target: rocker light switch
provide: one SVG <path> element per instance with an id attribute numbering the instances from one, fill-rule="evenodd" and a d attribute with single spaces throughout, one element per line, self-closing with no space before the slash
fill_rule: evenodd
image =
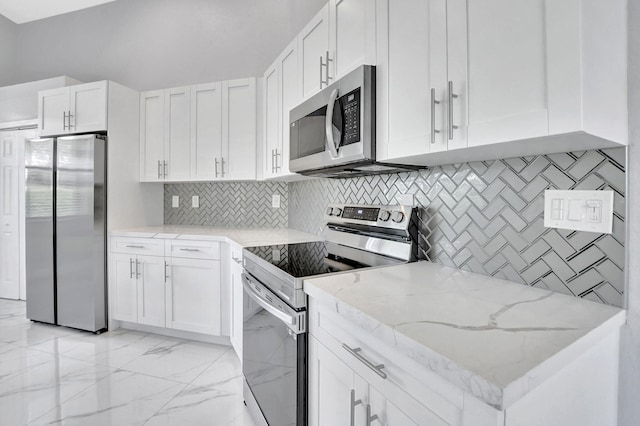
<path id="1" fill-rule="evenodd" d="M 199 208 L 199 196 L 195 195 L 193 196 L 192 197 L 192 208 Z"/>
<path id="2" fill-rule="evenodd" d="M 601 233 L 611 233 L 613 225 L 613 208 L 614 192 L 610 190 L 597 191 L 567 190 L 545 190 L 544 227 Z"/>
<path id="3" fill-rule="evenodd" d="M 172 207 L 174 208 L 178 208 L 179 206 L 179 196 L 175 195 L 173 196 L 172 197 Z"/>

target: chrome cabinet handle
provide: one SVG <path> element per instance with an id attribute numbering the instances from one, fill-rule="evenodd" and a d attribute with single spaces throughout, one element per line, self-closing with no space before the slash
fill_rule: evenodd
<path id="1" fill-rule="evenodd" d="M 320 88 L 322 89 L 324 81 L 323 79 L 322 72 L 324 65 L 323 61 L 323 57 L 321 54 L 320 59 L 320 70 L 319 74 L 320 78 Z"/>
<path id="2" fill-rule="evenodd" d="M 378 375 L 384 379 L 388 378 L 387 377 L 386 373 L 382 371 L 384 364 L 375 365 L 370 361 L 361 355 L 361 347 L 356 348 L 352 348 L 343 342 L 342 347 L 373 371 Z"/>
<path id="3" fill-rule="evenodd" d="M 224 166 L 225 164 L 224 157 L 221 157 L 221 178 L 224 178 L 225 173 Z"/>
<path id="4" fill-rule="evenodd" d="M 356 400 L 355 397 L 355 391 L 353 388 L 350 393 L 350 426 L 355 426 L 355 407 L 363 402 L 361 399 Z"/>
<path id="5" fill-rule="evenodd" d="M 453 99 L 457 99 L 458 95 L 453 93 L 453 82 L 449 80 L 448 85 L 448 139 L 452 141 L 454 136 L 453 133 L 454 129 L 458 129 L 458 126 L 453 125 Z"/>
<path id="6" fill-rule="evenodd" d="M 181 248 L 178 250 L 182 251 L 193 252 L 197 252 L 201 251 L 199 249 L 189 248 Z"/>
<path id="7" fill-rule="evenodd" d="M 130 259 L 130 279 L 132 279 L 134 274 L 133 269 L 133 265 L 134 261 L 131 257 Z"/>
<path id="8" fill-rule="evenodd" d="M 371 425 L 373 421 L 378 419 L 378 417 L 375 413 L 372 417 L 371 412 L 371 406 L 368 404 L 367 403 L 366 410 L 367 410 L 366 415 L 367 419 L 366 421 L 366 425 L 369 426 Z"/>
<path id="9" fill-rule="evenodd" d="M 142 249 L 145 247 L 142 245 L 126 245 L 127 248 L 133 248 Z"/>
<path id="10" fill-rule="evenodd" d="M 435 119 L 436 121 L 435 112 L 435 106 L 441 103 L 437 100 L 435 98 L 435 88 L 432 88 L 431 91 L 431 144 L 435 144 L 435 137 L 436 133 L 440 133 L 440 131 L 435 129 Z"/>
<path id="11" fill-rule="evenodd" d="M 164 261 L 164 282 L 166 283 L 168 278 L 170 278 L 167 273 L 167 270 L 168 266 L 167 261 Z"/>
<path id="12" fill-rule="evenodd" d="M 338 158 L 338 150 L 333 135 L 333 113 L 334 105 L 336 101 L 338 94 L 338 90 L 337 88 L 332 91 L 330 96 L 329 101 L 327 105 L 327 111 L 325 121 L 325 126 L 326 144 L 333 159 Z"/>
<path id="13" fill-rule="evenodd" d="M 242 260 L 237 258 L 233 256 L 232 255 L 232 259 L 235 263 L 240 264 L 242 263 Z"/>
<path id="14" fill-rule="evenodd" d="M 140 264 L 139 260 L 136 259 L 136 277 L 138 280 L 141 274 L 139 271 L 139 268 Z"/>
<path id="15" fill-rule="evenodd" d="M 214 159 L 215 174 L 215 178 L 219 177 L 218 176 L 218 160 L 216 156 Z"/>
<path id="16" fill-rule="evenodd" d="M 168 166 L 168 162 L 166 161 L 163 162 L 164 166 L 164 172 L 163 174 L 164 178 L 167 178 L 168 174 L 167 170 Z"/>
<path id="17" fill-rule="evenodd" d="M 63 130 L 66 130 L 67 128 L 67 112 L 65 111 L 63 111 Z"/>
<path id="18" fill-rule="evenodd" d="M 326 59 L 325 63 L 326 71 L 326 77 L 325 84 L 328 85 L 329 85 L 329 80 L 331 80 L 334 78 L 329 76 L 329 62 L 333 62 L 333 58 L 332 60 L 329 56 L 329 52 L 327 49 L 326 54 Z"/>
<path id="19" fill-rule="evenodd" d="M 281 166 L 278 165 L 278 157 L 282 154 L 278 153 L 278 149 L 275 149 L 275 172 L 277 173 Z"/>
<path id="20" fill-rule="evenodd" d="M 160 160 L 158 160 L 158 179 L 161 179 L 162 178 L 162 174 L 161 169 L 162 165 Z"/>
<path id="21" fill-rule="evenodd" d="M 69 110 L 67 117 L 68 117 L 68 130 L 71 130 L 72 125 L 71 122 L 71 117 L 73 116 Z M 73 127 L 75 127 L 74 125 Z"/>
<path id="22" fill-rule="evenodd" d="M 275 153 L 273 149 L 272 148 L 271 155 L 271 164 L 272 166 L 271 173 L 275 173 L 275 164 L 274 166 Z"/>

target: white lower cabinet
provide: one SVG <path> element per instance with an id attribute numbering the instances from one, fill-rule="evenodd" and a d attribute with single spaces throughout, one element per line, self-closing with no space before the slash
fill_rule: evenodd
<path id="1" fill-rule="evenodd" d="M 220 260 L 191 259 L 185 258 L 172 258 L 167 260 L 168 264 L 168 276 L 166 288 L 166 326 L 170 328 L 206 334 L 221 335 L 221 308 L 220 275 Z M 216 276 L 219 279 L 211 279 Z"/>
<path id="2" fill-rule="evenodd" d="M 243 334 L 243 305 L 244 304 L 242 274 L 243 270 L 242 261 L 242 247 L 235 244 L 230 244 L 230 267 L 229 274 L 231 287 L 230 296 L 230 307 L 231 305 L 230 316 L 231 321 L 230 328 L 230 340 L 233 347 L 240 360 L 242 360 Z"/>
<path id="3" fill-rule="evenodd" d="M 217 336 L 223 336 L 223 308 L 228 301 L 224 299 L 221 290 L 220 243 L 208 241 L 162 240 L 150 238 L 111 238 L 111 267 L 110 288 L 113 319 L 121 321 Z"/>

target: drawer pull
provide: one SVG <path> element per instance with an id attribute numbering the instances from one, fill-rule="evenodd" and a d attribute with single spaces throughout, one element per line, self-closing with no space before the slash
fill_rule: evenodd
<path id="1" fill-rule="evenodd" d="M 238 264 L 241 264 L 242 262 L 242 260 L 237 258 L 233 256 L 232 255 L 232 260 Z"/>
<path id="2" fill-rule="evenodd" d="M 142 249 L 145 247 L 141 245 L 126 245 L 127 248 L 133 248 Z"/>
<path id="3" fill-rule="evenodd" d="M 356 358 L 372 370 L 378 375 L 384 379 L 388 378 L 387 377 L 386 373 L 382 371 L 384 364 L 375 365 L 370 361 L 361 355 L 361 348 L 352 348 L 347 345 L 343 343 L 341 346 Z"/>
<path id="4" fill-rule="evenodd" d="M 199 249 L 189 248 L 181 248 L 178 250 L 182 251 L 191 252 L 197 252 L 201 251 Z"/>

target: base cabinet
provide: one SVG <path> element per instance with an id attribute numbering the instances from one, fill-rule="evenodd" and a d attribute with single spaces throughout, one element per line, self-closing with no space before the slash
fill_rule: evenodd
<path id="1" fill-rule="evenodd" d="M 230 251 L 230 273 L 229 273 L 231 289 L 230 294 L 230 307 L 231 305 L 230 316 L 231 321 L 230 328 L 230 340 L 233 347 L 240 360 L 242 360 L 243 338 L 243 306 L 244 302 L 242 276 L 243 269 L 242 264 L 242 247 L 235 244 L 231 244 Z"/>

